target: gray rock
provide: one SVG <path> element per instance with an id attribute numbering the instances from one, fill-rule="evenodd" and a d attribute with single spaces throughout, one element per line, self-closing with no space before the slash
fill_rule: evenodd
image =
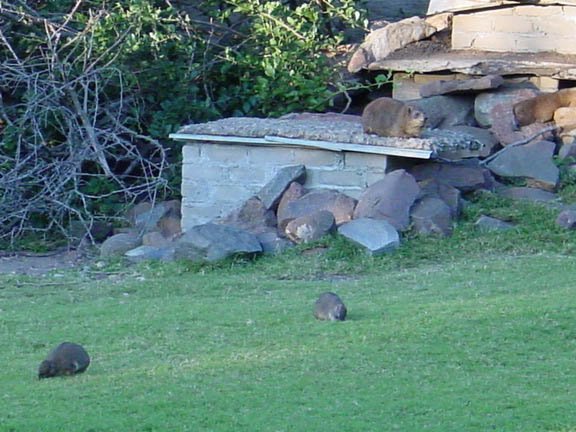
<path id="1" fill-rule="evenodd" d="M 428 179 L 418 183 L 421 189 L 421 192 L 418 198 L 422 199 L 425 197 L 433 197 L 441 199 L 447 204 L 450 209 L 452 218 L 455 219 L 459 217 L 461 213 L 463 205 L 461 196 L 462 194 L 460 190 L 448 184 L 439 181 L 435 179 Z"/>
<path id="2" fill-rule="evenodd" d="M 508 87 L 490 92 L 483 92 L 477 95 L 474 102 L 474 112 L 476 120 L 481 126 L 486 127 L 492 126 L 493 122 L 498 119 L 493 112 L 494 107 L 498 105 L 503 104 L 510 107 L 511 110 L 512 105 L 523 100 L 536 96 L 540 92 L 536 89 L 532 88 L 513 88 Z"/>
<path id="3" fill-rule="evenodd" d="M 291 220 L 287 225 L 285 229 L 286 236 L 295 243 L 305 243 L 317 240 L 332 232 L 335 228 L 335 220 L 333 215 L 330 211 L 324 210 L 320 211 Z"/>
<path id="4" fill-rule="evenodd" d="M 453 221 L 450 207 L 441 199 L 433 197 L 425 197 L 414 205 L 411 211 L 411 218 L 414 231 L 420 234 L 428 235 L 432 234 L 446 237 L 451 235 L 453 231 Z"/>
<path id="5" fill-rule="evenodd" d="M 107 238 L 113 234 L 113 227 L 111 223 L 94 220 L 92 221 L 71 221 L 68 230 L 70 237 L 80 240 L 89 237 L 95 242 L 102 242 Z"/>
<path id="6" fill-rule="evenodd" d="M 511 229 L 515 227 L 513 224 L 503 221 L 499 219 L 484 215 L 482 215 L 475 223 L 475 227 L 478 229 L 488 231 L 502 231 Z"/>
<path id="7" fill-rule="evenodd" d="M 109 257 L 121 255 L 128 251 L 137 247 L 141 244 L 141 237 L 137 234 L 133 232 L 128 233 L 122 233 L 114 235 L 105 240 L 100 247 L 100 253 L 101 257 Z"/>
<path id="8" fill-rule="evenodd" d="M 458 149 L 453 152 L 442 152 L 441 157 L 445 159 L 455 160 L 473 157 L 486 157 L 492 154 L 493 150 L 498 146 L 499 142 L 490 130 L 472 126 L 461 125 L 451 126 L 443 129 L 470 136 L 475 140 L 481 144 L 481 148 L 476 150 Z"/>
<path id="9" fill-rule="evenodd" d="M 354 219 L 367 218 L 388 220 L 396 229 L 401 231 L 407 229 L 410 221 L 409 214 L 410 208 L 414 203 L 420 192 L 420 188 L 412 175 L 402 169 L 393 171 L 385 175 L 383 179 L 373 184 L 366 189 L 361 196 L 354 212 Z"/>
<path id="10" fill-rule="evenodd" d="M 172 261 L 174 258 L 174 247 L 158 247 L 143 245 L 134 249 L 127 251 L 124 255 L 127 259 L 133 262 L 152 261 Z"/>
<path id="11" fill-rule="evenodd" d="M 490 190 L 494 185 L 494 180 L 489 170 L 479 165 L 478 161 L 474 159 L 470 159 L 464 161 L 448 163 L 427 162 L 413 167 L 410 172 L 412 173 L 418 182 L 430 179 L 435 179 L 440 182 L 450 185 L 464 192 L 469 192 L 480 189 L 486 189 Z"/>
<path id="12" fill-rule="evenodd" d="M 366 249 L 369 254 L 374 256 L 379 255 L 396 250 L 400 244 L 400 238 L 397 230 L 390 223 L 385 220 L 381 220 L 366 218 L 355 219 L 338 227 L 338 233 L 353 242 Z"/>
<path id="13" fill-rule="evenodd" d="M 154 231 L 147 233 L 142 236 L 142 246 L 151 246 L 157 248 L 162 248 L 171 245 L 171 241 L 165 237 L 158 231 Z"/>
<path id="14" fill-rule="evenodd" d="M 425 98 L 431 96 L 455 93 L 463 93 L 478 92 L 480 91 L 494 89 L 502 85 L 504 81 L 502 77 L 498 75 L 489 75 L 478 78 L 475 78 L 459 80 L 438 80 L 425 84 L 420 87 L 420 95 Z"/>
<path id="15" fill-rule="evenodd" d="M 314 312 L 314 317 L 319 320 L 340 321 L 346 320 L 347 310 L 343 302 L 337 294 L 330 292 L 326 292 L 321 294 L 315 303 Z"/>
<path id="16" fill-rule="evenodd" d="M 560 212 L 556 220 L 556 224 L 561 227 L 567 229 L 571 230 L 576 228 L 576 210 L 571 209 L 567 209 Z"/>
<path id="17" fill-rule="evenodd" d="M 562 145 L 559 150 L 558 153 L 558 157 L 561 161 L 562 160 L 569 158 L 576 158 L 576 142 L 570 142 L 572 143 L 567 143 Z"/>
<path id="18" fill-rule="evenodd" d="M 474 116 L 474 96 L 463 95 L 453 96 L 434 96 L 427 98 L 409 101 L 406 104 L 415 107 L 424 112 L 427 118 L 426 127 L 430 129 L 440 128 L 441 129 L 459 125 L 464 125 L 477 126 Z"/>
<path id="19" fill-rule="evenodd" d="M 511 147 L 502 152 L 489 162 L 486 166 L 495 174 L 502 177 L 521 178 L 528 178 L 540 185 L 545 189 L 549 190 L 553 189 L 557 186 L 559 179 L 559 170 L 553 161 L 553 157 L 555 149 L 555 143 L 547 141 L 539 141 L 520 146 Z"/>
<path id="20" fill-rule="evenodd" d="M 256 195 L 264 205 L 265 209 L 270 210 L 275 210 L 283 194 L 292 182 L 304 183 L 306 176 L 306 170 L 304 165 L 296 165 L 294 166 L 288 166 L 281 169 L 277 172 L 273 179 L 268 182 Z"/>
<path id="21" fill-rule="evenodd" d="M 284 232 L 286 226 L 291 220 L 318 212 L 322 210 L 326 210 L 332 213 L 335 219 L 337 225 L 351 220 L 357 202 L 355 199 L 335 190 L 316 190 L 308 193 L 297 199 L 279 207 L 277 215 L 278 221 L 278 227 L 281 232 Z"/>
<path id="22" fill-rule="evenodd" d="M 168 217 L 176 218 L 180 221 L 181 217 L 181 202 L 178 200 L 169 201 L 156 203 L 153 207 L 151 203 L 146 202 L 140 203 L 133 208 L 128 214 L 131 224 L 142 233 L 153 231 L 156 231 L 159 227 L 163 218 Z"/>
<path id="23" fill-rule="evenodd" d="M 174 254 L 175 259 L 189 259 L 195 261 L 205 262 L 206 261 L 210 262 L 219 260 L 236 255 L 252 255 L 262 252 L 262 246 L 255 235 L 243 230 L 234 227 L 212 223 L 194 226 L 174 242 L 175 249 Z"/>
<path id="24" fill-rule="evenodd" d="M 540 189 L 527 187 L 511 187 L 507 188 L 497 190 L 498 195 L 508 198 L 518 200 L 524 200 L 536 202 L 551 202 L 557 200 L 557 196 L 554 193 Z"/>
<path id="25" fill-rule="evenodd" d="M 258 197 L 251 197 L 238 209 L 217 222 L 226 225 L 230 225 L 255 234 L 268 230 L 271 228 L 275 228 L 277 223 L 276 216 L 272 210 L 267 209 L 263 202 Z"/>
<path id="26" fill-rule="evenodd" d="M 257 237 L 261 244 L 263 253 L 268 254 L 277 254 L 281 253 L 295 245 L 291 242 L 285 238 L 279 236 L 276 230 L 271 230 L 256 234 Z"/>

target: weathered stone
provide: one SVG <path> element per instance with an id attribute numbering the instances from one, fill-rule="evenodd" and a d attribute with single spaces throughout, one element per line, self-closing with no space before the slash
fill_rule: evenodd
<path id="1" fill-rule="evenodd" d="M 501 231 L 508 230 L 514 228 L 513 224 L 503 221 L 499 219 L 484 215 L 482 215 L 475 223 L 475 228 L 486 231 Z"/>
<path id="2" fill-rule="evenodd" d="M 128 213 L 132 226 L 138 229 L 142 233 L 153 231 L 158 229 L 162 219 L 166 217 L 181 219 L 181 202 L 178 200 L 174 200 L 157 203 L 153 207 L 151 203 L 144 202 L 137 205 Z"/>
<path id="3" fill-rule="evenodd" d="M 511 111 L 514 104 L 523 100 L 531 98 L 539 94 L 538 89 L 528 88 L 506 88 L 491 92 L 482 92 L 476 96 L 474 104 L 474 111 L 477 122 L 484 127 L 490 127 L 495 119 L 497 120 L 498 118 L 493 111 L 494 107 L 498 105 L 503 104 L 510 107 Z"/>
<path id="4" fill-rule="evenodd" d="M 351 220 L 357 201 L 353 198 L 334 190 L 316 190 L 308 193 L 294 201 L 288 202 L 285 206 L 279 207 L 278 214 L 278 227 L 281 232 L 284 232 L 285 227 L 291 220 L 323 210 L 330 211 L 334 216 L 337 225 Z"/>
<path id="5" fill-rule="evenodd" d="M 505 146 L 534 137 L 535 140 L 548 139 L 552 139 L 551 131 L 541 133 L 538 135 L 539 132 L 545 131 L 548 127 L 546 124 L 538 123 L 533 123 L 517 129 L 515 116 L 514 115 L 512 105 L 506 104 L 499 104 L 493 108 L 492 114 L 493 120 L 490 130 L 501 145 Z"/>
<path id="6" fill-rule="evenodd" d="M 276 212 L 278 220 L 282 219 L 282 217 L 286 212 L 286 207 L 288 204 L 297 200 L 304 196 L 308 192 L 301 183 L 293 182 L 289 186 L 282 196 L 279 202 L 278 207 Z"/>
<path id="7" fill-rule="evenodd" d="M 277 172 L 273 179 L 268 182 L 256 195 L 267 210 L 275 210 L 283 194 L 292 182 L 304 183 L 306 176 L 306 170 L 304 165 L 296 165 L 294 166 L 288 166 L 281 169 Z"/>
<path id="8" fill-rule="evenodd" d="M 255 234 L 276 227 L 276 217 L 273 211 L 267 209 L 260 199 L 256 197 L 250 197 L 241 207 L 217 222 L 223 224 L 237 227 Z"/>
<path id="9" fill-rule="evenodd" d="M 418 233 L 427 235 L 431 234 L 443 236 L 451 236 L 453 229 L 453 222 L 450 207 L 441 199 L 433 197 L 425 197 L 414 205 L 411 211 L 411 217 L 414 230 Z"/>
<path id="10" fill-rule="evenodd" d="M 465 93 L 476 92 L 498 88 L 504 81 L 502 77 L 498 75 L 488 75 L 479 78 L 475 78 L 459 80 L 438 80 L 425 84 L 420 87 L 420 96 L 425 97 L 454 93 Z"/>
<path id="11" fill-rule="evenodd" d="M 509 187 L 511 188 L 500 189 L 497 191 L 498 195 L 508 198 L 518 200 L 524 200 L 536 202 L 550 202 L 554 201 L 558 198 L 554 193 L 540 189 L 533 188 L 527 187 Z"/>
<path id="12" fill-rule="evenodd" d="M 348 65 L 348 71 L 352 73 L 358 72 L 372 62 L 382 60 L 391 53 L 406 46 L 411 43 L 427 38 L 438 31 L 435 27 L 427 23 L 425 20 L 418 17 L 412 17 L 393 23 L 391 23 L 384 27 L 370 32 L 358 49 L 353 55 Z"/>
<path id="13" fill-rule="evenodd" d="M 92 239 L 95 242 L 102 242 L 113 233 L 113 227 L 111 223 L 96 220 L 88 222 L 76 221 L 71 221 L 68 230 L 69 237 L 81 240 L 87 237 Z"/>
<path id="14" fill-rule="evenodd" d="M 268 254 L 276 254 L 281 253 L 293 246 L 293 243 L 288 240 L 284 238 L 279 236 L 275 229 L 274 231 L 267 231 L 256 234 L 257 237 L 261 244 L 263 253 Z"/>
<path id="15" fill-rule="evenodd" d="M 561 227 L 567 229 L 571 229 L 571 230 L 576 228 L 576 210 L 571 209 L 567 209 L 560 212 L 556 220 L 556 224 Z"/>
<path id="16" fill-rule="evenodd" d="M 169 246 L 172 242 L 157 231 L 153 231 L 145 234 L 142 237 L 142 246 L 151 246 L 157 248 L 161 248 Z"/>
<path id="17" fill-rule="evenodd" d="M 252 255 L 262 252 L 262 247 L 256 236 L 246 231 L 234 227 L 212 223 L 208 224 L 193 226 L 174 242 L 175 251 L 174 256 L 177 259 L 188 259 L 201 262 L 206 261 L 210 262 L 219 260 L 236 255 Z"/>
<path id="18" fill-rule="evenodd" d="M 408 105 L 415 107 L 422 111 L 426 116 L 426 127 L 432 129 L 442 129 L 459 125 L 466 125 L 475 126 L 476 122 L 474 116 L 474 97 L 466 95 L 453 95 L 449 96 L 434 96 L 417 100 L 407 101 Z"/>
<path id="19" fill-rule="evenodd" d="M 498 141 L 492 132 L 489 130 L 477 127 L 464 125 L 459 125 L 455 126 L 451 126 L 444 129 L 472 136 L 474 139 L 482 144 L 481 148 L 477 150 L 457 149 L 454 154 L 443 152 L 442 157 L 446 159 L 456 160 L 459 159 L 473 157 L 486 157 L 493 153 L 493 151 L 498 144 Z"/>
<path id="20" fill-rule="evenodd" d="M 353 242 L 366 249 L 369 254 L 374 256 L 379 255 L 396 250 L 400 244 L 400 238 L 397 230 L 388 221 L 366 218 L 355 219 L 342 225 L 338 229 L 338 233 Z"/>
<path id="21" fill-rule="evenodd" d="M 393 171 L 385 175 L 383 179 L 373 184 L 366 189 L 361 196 L 354 212 L 354 219 L 367 218 L 387 220 L 396 229 L 400 231 L 407 229 L 410 221 L 409 214 L 410 209 L 420 192 L 420 188 L 412 175 L 402 169 Z"/>
<path id="22" fill-rule="evenodd" d="M 104 241 L 100 247 L 100 255 L 103 257 L 109 257 L 114 256 L 121 255 L 128 251 L 137 247 L 141 244 L 141 238 L 137 233 L 131 232 L 129 233 L 122 233 L 116 234 L 109 238 Z"/>
<path id="23" fill-rule="evenodd" d="M 571 143 L 564 144 L 561 146 L 558 152 L 558 158 L 561 160 L 568 159 L 566 158 L 571 158 L 575 159 L 576 157 L 576 142 L 569 142 Z"/>
<path id="24" fill-rule="evenodd" d="M 170 247 L 156 247 L 147 245 L 143 245 L 133 249 L 132 249 L 124 253 L 124 256 L 129 260 L 133 262 L 152 261 L 170 261 L 174 259 L 174 248 Z"/>
<path id="25" fill-rule="evenodd" d="M 445 163 L 429 162 L 414 166 L 411 171 L 417 181 L 421 181 L 429 179 L 434 179 L 457 188 L 463 192 L 469 192 L 480 189 L 491 189 L 494 185 L 494 180 L 489 170 L 479 165 L 478 161 L 473 159 L 463 161 L 450 163 Z"/>
<path id="26" fill-rule="evenodd" d="M 448 184 L 439 181 L 435 179 L 428 179 L 418 183 L 421 189 L 418 199 L 422 199 L 426 197 L 431 197 L 438 198 L 445 202 L 450 209 L 451 216 L 454 219 L 458 218 L 462 210 L 462 201 L 461 196 L 462 194 L 460 190 Z"/>
<path id="27" fill-rule="evenodd" d="M 553 157 L 555 149 L 555 143 L 547 141 L 540 141 L 521 146 L 509 147 L 489 162 L 486 166 L 495 174 L 502 177 L 523 178 L 529 178 L 541 184 L 545 189 L 552 190 L 557 186 L 559 179 L 559 170 L 553 161 Z"/>
<path id="28" fill-rule="evenodd" d="M 319 239 L 333 231 L 335 227 L 335 220 L 333 215 L 330 211 L 322 210 L 317 212 L 293 219 L 287 224 L 284 232 L 289 239 L 296 243 L 304 243 L 314 241 Z"/>

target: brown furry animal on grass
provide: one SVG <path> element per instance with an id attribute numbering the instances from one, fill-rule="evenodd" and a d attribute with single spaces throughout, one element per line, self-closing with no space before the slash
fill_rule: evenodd
<path id="1" fill-rule="evenodd" d="M 525 126 L 537 122 L 544 123 L 552 120 L 557 109 L 561 107 L 571 107 L 576 106 L 576 88 L 570 88 L 568 89 L 563 89 L 553 93 L 549 93 L 541 94 L 532 98 L 514 104 L 513 110 L 516 120 L 518 126 Z"/>
<path id="2" fill-rule="evenodd" d="M 398 137 L 417 137 L 420 135 L 425 123 L 426 118 L 423 112 L 416 108 L 412 107 L 401 101 L 386 97 L 381 97 L 369 103 L 364 109 L 362 116 L 362 121 L 364 132 L 374 134 L 381 136 Z"/>
<path id="3" fill-rule="evenodd" d="M 59 345 L 50 352 L 45 360 L 40 365 L 38 375 L 39 379 L 65 375 L 71 375 L 84 372 L 88 367 L 90 363 L 90 357 L 82 346 L 74 343 L 64 342 Z"/>
<path id="4" fill-rule="evenodd" d="M 315 304 L 314 313 L 315 318 L 321 320 L 342 321 L 346 320 L 347 310 L 343 302 L 337 294 L 330 292 L 325 292 L 320 295 Z"/>

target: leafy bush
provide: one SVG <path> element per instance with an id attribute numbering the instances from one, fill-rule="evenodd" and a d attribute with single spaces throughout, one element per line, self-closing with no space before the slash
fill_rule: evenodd
<path id="1" fill-rule="evenodd" d="M 2 38 L 0 42 L 1 135 L 0 156 L 0 237 L 14 237 L 25 231 L 59 229 L 64 233 L 70 219 L 79 219 L 89 224 L 92 218 L 117 214 L 127 203 L 176 193 L 167 177 L 173 173 L 167 169 L 179 152 L 175 149 L 169 158 L 167 136 L 184 123 L 204 121 L 230 115 L 264 116 L 281 114 L 294 110 L 323 110 L 330 105 L 334 88 L 343 88 L 325 54 L 342 40 L 334 26 L 359 26 L 363 19 L 352 0 L 333 0 L 287 5 L 259 0 L 197 3 L 198 13 L 187 14 L 174 9 L 170 2 L 156 0 L 124 0 L 111 3 L 88 0 L 27 1 L 6 1 L 0 10 Z"/>

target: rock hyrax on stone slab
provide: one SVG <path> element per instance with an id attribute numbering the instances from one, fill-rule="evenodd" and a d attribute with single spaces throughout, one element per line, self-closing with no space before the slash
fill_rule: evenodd
<path id="1" fill-rule="evenodd" d="M 74 343 L 64 342 L 59 345 L 50 352 L 45 360 L 40 365 L 38 375 L 39 379 L 65 375 L 71 375 L 84 372 L 88 367 L 90 363 L 90 357 L 82 346 Z"/>
<path id="2" fill-rule="evenodd" d="M 513 105 L 513 110 L 516 120 L 518 126 L 525 126 L 537 122 L 544 123 L 552 120 L 557 109 L 561 107 L 571 107 L 576 106 L 576 88 L 571 88 L 567 89 L 563 89 L 553 93 L 549 93 L 541 94 L 532 98 L 524 100 Z"/>
<path id="3" fill-rule="evenodd" d="M 343 321 L 345 320 L 347 312 L 346 308 L 339 296 L 331 292 L 325 292 L 320 295 L 315 304 L 314 313 L 315 318 L 320 320 Z"/>
<path id="4" fill-rule="evenodd" d="M 364 132 L 374 134 L 381 136 L 400 137 L 419 137 L 426 120 L 424 113 L 418 109 L 407 104 L 401 101 L 386 97 L 381 97 L 369 103 L 364 109 L 362 116 L 362 121 Z"/>

